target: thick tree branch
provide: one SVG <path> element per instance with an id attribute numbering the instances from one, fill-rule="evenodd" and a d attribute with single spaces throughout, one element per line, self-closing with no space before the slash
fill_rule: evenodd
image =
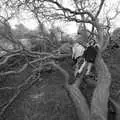
<path id="1" fill-rule="evenodd" d="M 56 64 L 54 61 L 50 62 L 43 64 L 44 65 L 51 65 L 55 67 L 57 69 L 64 75 L 65 79 L 65 84 L 68 84 L 69 79 L 69 75 L 67 71 L 63 69 L 60 65 Z"/>
<path id="2" fill-rule="evenodd" d="M 101 10 L 105 1 L 106 0 L 101 0 L 101 2 L 98 10 L 95 16 L 96 19 L 100 13 Z"/>
<path id="3" fill-rule="evenodd" d="M 111 82 L 111 76 L 109 71 L 106 65 L 101 57 L 101 55 L 99 55 L 96 61 L 96 68 L 98 77 L 97 81 L 97 85 L 94 91 L 91 105 L 91 118 L 94 119 L 96 118 L 97 120 L 97 118 L 101 120 L 107 120 L 108 107 L 109 91 L 110 86 Z"/>

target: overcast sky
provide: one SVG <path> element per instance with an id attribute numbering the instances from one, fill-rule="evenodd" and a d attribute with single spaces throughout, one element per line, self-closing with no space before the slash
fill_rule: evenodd
<path id="1" fill-rule="evenodd" d="M 34 30 L 37 26 L 37 22 L 36 20 L 32 18 L 32 19 L 28 17 L 31 17 L 31 14 L 28 14 L 27 12 L 27 14 L 23 12 L 21 15 L 23 17 L 16 18 L 10 21 L 11 26 L 14 28 L 15 25 L 18 24 L 22 23 L 23 24 L 29 29 Z M 100 17 L 103 18 L 104 18 L 105 12 L 105 11 L 112 11 L 109 13 L 109 17 L 110 16 L 114 15 L 114 11 L 113 10 L 116 6 L 119 0 L 106 0 L 106 7 L 103 9 L 102 10 Z M 77 24 L 74 22 L 72 22 L 64 24 L 59 22 L 59 24 L 57 25 L 62 26 L 62 29 L 66 32 L 70 34 L 78 32 L 77 31 Z M 116 19 L 112 21 L 112 28 L 115 29 L 116 27 L 120 27 L 120 14 L 117 18 L 116 16 Z M 64 7 L 71 6 L 71 4 L 72 3 L 68 2 L 70 0 L 65 0 L 64 2 L 64 6 L 66 6 Z M 69 3 L 69 5 L 67 4 Z M 110 7 L 110 10 L 109 9 Z M 27 19 L 28 18 L 30 19 Z"/>

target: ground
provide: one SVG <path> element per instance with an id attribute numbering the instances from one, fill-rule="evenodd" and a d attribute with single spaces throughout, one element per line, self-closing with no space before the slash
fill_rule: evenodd
<path id="1" fill-rule="evenodd" d="M 26 86 L 21 89 L 21 91 L 16 98 L 3 113 L 1 119 L 6 120 L 78 120 L 75 107 L 69 95 L 64 86 L 65 85 L 65 81 L 64 77 L 61 73 L 61 72 L 55 69 L 51 69 L 49 70 L 43 71 L 40 75 L 40 76 L 36 82 L 26 87 Z M 105 53 L 104 53 L 103 57 L 111 73 L 112 77 L 112 81 L 110 94 L 112 98 L 116 100 L 118 102 L 120 99 L 117 95 L 117 94 L 120 89 L 120 84 L 119 80 L 120 76 L 120 56 L 119 49 L 114 50 L 111 54 Z M 0 76 L 0 88 L 3 87 L 14 87 L 18 86 L 24 82 L 32 73 L 33 68 L 31 67 L 33 66 L 28 65 L 28 66 L 23 72 L 16 74 L 12 74 L 4 76 L 4 75 Z M 2 111 L 2 109 L 17 92 L 17 91 L 16 87 L 15 89 L 0 89 L 0 108 Z M 57 63 L 69 73 L 70 77 L 69 83 L 71 84 L 75 81 L 74 74 L 74 67 L 72 66 L 72 62 L 71 57 L 67 57 L 61 61 L 57 61 Z M 88 85 L 84 81 L 80 87 L 80 88 L 83 94 L 84 94 L 88 101 L 90 104 L 90 100 L 94 86 L 92 85 Z M 24 64 L 25 63 L 24 58 L 19 58 L 18 56 L 16 63 L 10 66 L 9 67 L 9 62 L 14 62 L 9 60 L 6 65 L 1 65 L 0 70 L 0 72 L 10 70 L 11 66 L 13 68 L 19 65 L 18 63 Z M 35 78 L 31 78 L 31 81 L 34 81 Z"/>

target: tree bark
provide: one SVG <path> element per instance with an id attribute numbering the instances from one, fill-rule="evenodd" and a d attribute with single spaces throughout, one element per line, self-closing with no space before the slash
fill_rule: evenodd
<path id="1" fill-rule="evenodd" d="M 120 108 L 117 108 L 116 106 L 116 120 L 120 120 Z"/>
<path id="2" fill-rule="evenodd" d="M 108 104 L 109 93 L 109 89 L 111 82 L 111 76 L 109 71 L 106 65 L 100 55 L 99 55 L 96 61 L 96 69 L 98 77 L 97 84 L 97 85 L 94 91 L 91 104 L 91 120 L 107 120 Z"/>
<path id="3" fill-rule="evenodd" d="M 114 104 L 115 108 L 116 115 L 115 120 L 120 120 L 120 103 L 115 101 L 114 99 L 110 98 L 110 101 Z"/>
<path id="4" fill-rule="evenodd" d="M 67 90 L 68 90 L 73 101 L 77 111 L 77 114 L 79 118 L 79 120 L 91 120 L 89 119 L 90 117 L 90 112 L 85 98 L 82 94 L 78 87 L 77 88 L 75 84 L 71 85 L 69 85 L 67 86 Z"/>
<path id="5" fill-rule="evenodd" d="M 80 120 L 90 120 L 90 113 L 88 105 L 85 98 L 81 92 L 79 88 L 79 84 L 80 85 L 86 70 L 87 66 L 86 65 L 82 72 L 80 76 L 81 77 L 76 78 L 76 79 L 75 83 L 71 85 L 67 85 L 67 89 L 70 95 L 70 96 L 72 99 L 76 108 L 79 119 Z"/>

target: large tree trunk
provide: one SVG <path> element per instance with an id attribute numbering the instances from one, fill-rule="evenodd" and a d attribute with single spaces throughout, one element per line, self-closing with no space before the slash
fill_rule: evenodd
<path id="1" fill-rule="evenodd" d="M 111 98 L 110 97 L 110 101 L 114 104 L 115 108 L 116 116 L 115 120 L 120 120 L 120 103 L 117 102 Z"/>
<path id="2" fill-rule="evenodd" d="M 91 120 L 107 120 L 108 104 L 109 93 L 109 89 L 111 82 L 111 76 L 109 71 L 106 65 L 100 55 L 99 56 L 96 61 L 96 69 L 98 77 L 97 84 L 97 85 L 94 91 L 92 99 L 91 108 Z"/>
<path id="3" fill-rule="evenodd" d="M 83 70 L 80 77 L 76 79 L 75 83 L 72 85 L 67 85 L 67 90 L 68 90 L 73 101 L 76 108 L 79 119 L 80 120 L 90 120 L 90 113 L 88 105 L 85 98 L 81 92 L 79 88 L 79 86 L 83 78 L 84 74 L 86 70 L 87 65 Z"/>
<path id="4" fill-rule="evenodd" d="M 78 89 L 73 83 L 73 85 L 69 85 L 67 88 L 73 101 L 77 111 L 77 114 L 79 118 L 79 120 L 90 120 L 90 112 L 85 98 L 82 94 L 80 90 L 79 91 L 79 87 Z"/>
<path id="5" fill-rule="evenodd" d="M 106 65 L 101 57 L 102 56 L 99 56 L 96 61 L 96 72 L 97 70 L 98 78 L 97 85 L 94 91 L 91 104 L 91 108 L 90 110 L 88 106 L 85 98 L 82 94 L 78 87 L 83 76 L 85 71 L 84 70 L 82 76 L 80 76 L 79 80 L 77 79 L 75 83 L 72 85 L 68 85 L 67 88 L 74 103 L 76 107 L 78 115 L 80 120 L 107 120 L 108 106 L 109 90 L 109 89 L 111 82 L 111 76 L 109 71 Z"/>
<path id="6" fill-rule="evenodd" d="M 104 46 L 103 34 L 103 30 L 98 21 L 95 21 L 96 28 L 98 33 L 98 41 L 97 41 L 100 47 L 100 51 L 95 63 L 97 75 L 97 84 L 95 89 L 93 93 L 91 105 L 90 110 L 86 102 L 86 100 L 84 96 L 82 94 L 78 87 L 82 78 L 84 74 L 82 74 L 82 77 L 78 80 L 76 80 L 75 84 L 71 85 L 68 85 L 67 88 L 75 105 L 76 106 L 78 115 L 80 120 L 107 120 L 108 111 L 108 107 L 109 91 L 110 86 L 111 82 L 111 75 L 108 69 L 101 56 L 101 51 L 103 50 Z"/>

